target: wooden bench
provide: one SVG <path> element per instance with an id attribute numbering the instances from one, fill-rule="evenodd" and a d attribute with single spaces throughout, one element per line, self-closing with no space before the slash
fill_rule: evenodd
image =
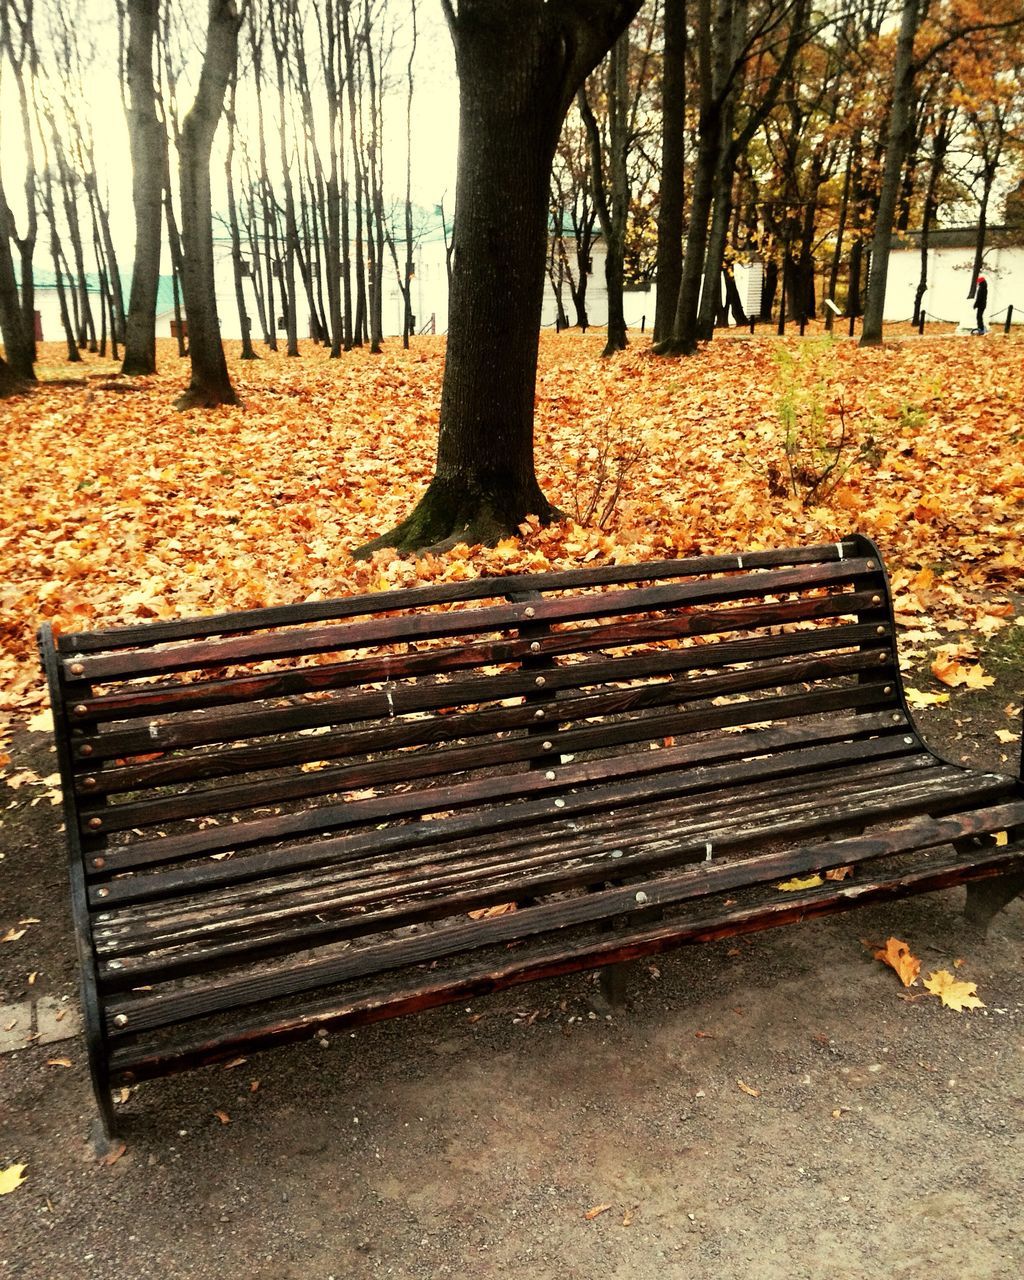
<path id="1" fill-rule="evenodd" d="M 107 1135 L 113 1134 L 112 1086 L 524 983 L 972 880 L 974 915 L 991 914 L 1024 886 L 1024 787 L 1014 778 L 965 769 L 930 752 L 916 732 L 901 689 L 888 583 L 875 545 L 861 536 L 823 546 L 484 579 L 91 633 L 39 636 L 55 714 L 91 1075 Z M 850 876 L 791 893 L 778 890 L 779 881 L 848 866 Z"/>

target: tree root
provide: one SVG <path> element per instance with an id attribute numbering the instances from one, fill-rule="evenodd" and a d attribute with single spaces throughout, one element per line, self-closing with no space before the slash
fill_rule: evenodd
<path id="1" fill-rule="evenodd" d="M 402 551 L 426 551 L 441 554 L 459 544 L 492 546 L 505 537 L 517 534 L 526 515 L 535 514 L 546 524 L 561 519 L 564 515 L 544 498 L 536 485 L 528 498 L 518 501 L 512 496 L 489 495 L 466 484 L 435 478 L 411 514 L 393 529 L 355 549 L 352 554 L 357 559 L 368 559 L 376 550 L 387 547 Z"/>
<path id="2" fill-rule="evenodd" d="M 196 408 L 214 408 L 224 405 L 235 405 L 239 403 L 238 397 L 232 388 L 225 390 L 190 386 L 174 403 L 174 408 L 180 410 L 188 410 Z"/>

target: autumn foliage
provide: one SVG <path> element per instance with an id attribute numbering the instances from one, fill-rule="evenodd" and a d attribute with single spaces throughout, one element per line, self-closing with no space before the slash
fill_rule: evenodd
<path id="1" fill-rule="evenodd" d="M 408 353 L 391 343 L 379 357 L 356 351 L 337 362 L 311 347 L 300 362 L 270 355 L 258 362 L 230 361 L 242 404 L 185 416 L 173 410 L 182 375 L 168 343 L 160 353 L 160 374 L 121 394 L 95 376 L 89 383 L 46 385 L 66 373 L 56 347 L 44 348 L 40 388 L 3 405 L 6 488 L 0 551 L 0 709 L 18 713 L 44 701 L 32 634 L 43 619 L 73 630 L 255 606 L 471 575 L 831 540 L 858 529 L 878 539 L 894 572 L 897 612 L 904 625 L 951 618 L 988 631 L 1006 625 L 1009 608 L 992 594 L 1018 582 L 1024 555 L 1024 364 L 1020 339 L 912 339 L 867 352 L 841 339 L 807 371 L 824 433 L 838 432 L 840 403 L 853 454 L 825 505 L 771 481 L 787 460 L 777 339 L 721 340 L 695 362 L 664 361 L 637 347 L 602 362 L 603 334 L 547 336 L 542 339 L 537 398 L 537 472 L 544 492 L 565 512 L 606 512 L 619 460 L 643 453 L 626 475 L 602 524 L 531 527 L 487 550 L 458 548 L 444 557 L 403 558 L 385 549 L 366 562 L 353 561 L 350 550 L 401 519 L 432 475 L 444 341 L 420 339 Z M 591 505 L 588 487 L 606 486 Z"/>

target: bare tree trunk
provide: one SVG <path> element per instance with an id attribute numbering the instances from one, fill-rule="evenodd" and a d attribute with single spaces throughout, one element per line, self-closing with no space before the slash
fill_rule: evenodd
<path id="1" fill-rule="evenodd" d="M 128 0 L 129 32 L 126 66 L 130 101 L 128 127 L 133 179 L 133 200 L 135 216 L 135 249 L 125 337 L 125 350 L 121 373 L 128 375 L 150 374 L 156 371 L 155 318 L 158 292 L 161 246 L 161 208 L 167 139 L 157 112 L 153 65 L 154 49 L 158 24 L 159 0 Z"/>
<path id="2" fill-rule="evenodd" d="M 196 98 L 183 123 L 180 147 L 180 179 L 183 239 L 185 247 L 183 280 L 192 372 L 190 386 L 177 402 L 178 408 L 207 407 L 238 402 L 228 374 L 218 321 L 213 248 L 210 162 L 213 140 L 222 113 L 226 89 L 236 63 L 240 14 L 233 0 L 210 0 L 206 51 Z"/>
<path id="3" fill-rule="evenodd" d="M 451 3 L 445 9 L 455 44 L 460 84 L 460 117 L 455 264 L 435 477 L 411 516 L 394 530 L 360 550 L 364 555 L 378 545 L 409 547 L 498 540 L 531 513 L 546 521 L 557 515 L 539 488 L 533 464 L 533 420 L 540 320 L 544 293 L 550 172 L 562 122 L 577 89 L 637 11 L 640 0 L 602 0 L 582 10 L 575 0 L 554 0 L 531 6 L 500 0 L 463 9 L 457 18 Z"/>
<path id="4" fill-rule="evenodd" d="M 871 265 L 861 340 L 861 346 L 879 345 L 882 341 L 884 304 L 895 210 L 899 192 L 899 182 L 912 138 L 914 77 L 913 46 L 920 21 L 922 0 L 904 0 L 894 68 L 894 91 L 874 234 L 871 247 Z"/>
<path id="5" fill-rule="evenodd" d="M 228 127 L 228 144 L 225 162 L 225 171 L 232 267 L 236 303 L 241 333 L 241 360 L 254 360 L 259 358 L 252 345 L 250 331 L 251 325 L 245 302 L 241 242 L 234 186 L 233 167 L 236 131 L 236 100 L 237 74 L 232 74 L 228 92 L 226 115 Z"/>
<path id="6" fill-rule="evenodd" d="M 671 333 L 682 272 L 682 247 L 684 200 L 686 62 L 686 0 L 665 0 L 662 94 L 661 172 L 656 279 L 656 309 L 653 339 L 657 343 Z"/>

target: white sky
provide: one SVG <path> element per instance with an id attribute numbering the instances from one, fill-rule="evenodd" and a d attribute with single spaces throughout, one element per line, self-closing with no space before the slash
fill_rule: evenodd
<path id="1" fill-rule="evenodd" d="M 419 36 L 414 71 L 412 186 L 414 202 L 431 211 L 443 199 L 449 221 L 454 205 L 458 118 L 458 93 L 452 48 L 439 0 L 417 0 Z M 134 231 L 131 190 L 131 170 L 126 127 L 117 77 L 117 31 L 112 0 L 71 0 L 67 7 L 77 9 L 84 40 L 94 46 L 93 64 L 86 77 L 83 117 L 93 124 L 101 186 L 107 190 L 115 245 L 126 266 L 131 260 Z M 23 226 L 22 188 L 24 167 L 20 117 L 11 69 L 5 65 L 0 72 L 0 172 L 20 230 Z M 405 70 L 408 49 L 396 48 L 391 74 L 396 83 L 385 105 L 384 165 L 387 201 L 404 198 L 405 170 Z M 178 12 L 192 18 L 188 35 L 195 50 L 190 60 L 196 70 L 204 27 L 205 4 L 194 0 L 179 7 Z M 214 202 L 223 201 L 223 160 L 227 131 L 222 121 L 215 144 L 213 160 Z M 254 94 L 240 85 L 238 103 L 239 132 L 245 135 L 248 121 L 255 122 Z M 326 122 L 327 106 L 322 86 L 314 85 L 312 95 L 317 119 Z M 320 57 L 315 26 L 311 22 L 305 50 L 311 65 Z M 44 243 L 37 248 L 38 269 L 48 269 L 48 246 Z M 267 76 L 265 107 L 276 100 L 276 84 Z M 191 88 L 182 87 L 179 109 L 183 115 L 191 102 Z M 272 155 L 276 154 L 277 140 L 270 121 L 267 141 Z M 49 61 L 44 33 L 38 35 L 42 61 Z M 65 4 L 67 0 L 37 0 L 37 12 L 52 4 Z M 409 0 L 389 0 L 402 17 Z M 83 199 L 80 216 L 85 224 L 88 213 Z"/>

